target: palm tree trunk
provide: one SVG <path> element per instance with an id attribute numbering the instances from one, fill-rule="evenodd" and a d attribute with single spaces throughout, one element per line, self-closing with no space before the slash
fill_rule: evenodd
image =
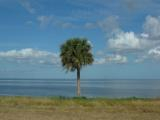
<path id="1" fill-rule="evenodd" d="M 80 69 L 77 69 L 77 96 L 80 96 Z"/>

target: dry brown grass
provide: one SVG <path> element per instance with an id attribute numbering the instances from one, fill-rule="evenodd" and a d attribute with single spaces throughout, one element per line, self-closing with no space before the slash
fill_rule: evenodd
<path id="1" fill-rule="evenodd" d="M 54 99 L 48 98 L 36 98 L 16 97 L 0 97 L 0 120 L 160 120 L 160 99 L 127 99 L 60 99 L 52 98 Z"/>

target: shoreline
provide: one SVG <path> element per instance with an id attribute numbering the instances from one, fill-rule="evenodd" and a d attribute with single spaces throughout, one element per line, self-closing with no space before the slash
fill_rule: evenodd
<path id="1" fill-rule="evenodd" d="M 144 102 L 156 102 L 156 101 L 160 102 L 160 97 L 154 98 L 140 98 L 136 97 L 120 98 L 115 98 L 99 97 L 83 97 L 85 96 L 79 97 L 73 97 L 57 96 L 52 96 L 48 97 L 38 96 L 40 97 L 34 96 L 35 97 L 31 96 L 0 96 L 0 105 L 6 104 L 15 105 L 13 104 L 17 105 L 22 104 L 27 105 L 36 105 L 41 104 L 46 105 L 58 105 L 58 104 L 54 104 L 55 100 L 56 102 L 57 103 L 66 103 L 68 105 L 79 105 L 79 102 L 79 101 L 84 103 L 84 106 L 87 104 L 85 103 L 92 104 L 92 106 L 97 105 L 96 102 L 100 105 L 106 104 L 107 105 L 111 103 L 113 104 L 115 103 L 119 103 L 119 104 L 127 102 L 130 103 L 134 101 L 135 102 L 139 101 Z M 83 106 L 83 104 L 80 104 L 81 105 Z"/>
<path id="2" fill-rule="evenodd" d="M 4 97 L 7 97 L 5 98 L 10 97 L 11 97 L 15 98 L 13 97 L 17 98 L 15 97 L 20 98 L 48 98 L 48 99 L 52 98 L 55 99 L 53 98 L 58 99 L 77 99 L 75 98 L 84 99 L 111 99 L 109 100 L 115 99 L 119 100 L 120 99 L 136 99 L 134 100 L 139 99 L 143 99 L 141 100 L 146 99 L 150 100 L 155 99 L 160 99 L 160 96 L 152 97 L 138 97 L 134 96 L 128 97 L 114 97 L 100 96 L 95 97 L 97 96 L 90 97 L 86 96 L 79 96 L 81 97 L 75 96 L 36 96 L 22 95 L 14 95 L 2 94 L 1 96 L 0 94 L 0 99 Z"/>

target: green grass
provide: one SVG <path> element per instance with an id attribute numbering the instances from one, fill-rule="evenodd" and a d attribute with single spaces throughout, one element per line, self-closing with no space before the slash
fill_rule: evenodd
<path id="1" fill-rule="evenodd" d="M 116 99 L 98 98 L 94 98 L 78 97 L 70 98 L 59 96 L 61 97 L 6 97 L 0 97 L 0 119 L 5 120 L 50 120 L 54 119 L 61 120 L 79 120 L 83 119 L 92 120 L 99 120 L 97 119 L 104 120 L 116 120 L 114 119 L 123 120 L 159 120 L 160 118 L 160 99 L 152 99 L 134 98 L 136 97 L 121 99 Z M 29 116 L 32 118 L 27 118 L 27 116 Z M 25 118 L 21 117 L 25 115 Z"/>
<path id="2" fill-rule="evenodd" d="M 118 106 L 126 106 L 131 107 L 138 106 L 138 107 L 146 105 L 146 106 L 150 106 L 156 104 L 156 105 L 160 105 L 160 99 L 146 99 L 134 98 L 116 99 L 98 98 L 94 98 L 76 97 L 71 98 L 61 97 L 48 97 L 44 98 L 36 97 L 0 97 L 0 105 L 3 106 L 18 106 L 35 107 L 68 107 L 72 106 L 81 107 L 101 107 Z"/>

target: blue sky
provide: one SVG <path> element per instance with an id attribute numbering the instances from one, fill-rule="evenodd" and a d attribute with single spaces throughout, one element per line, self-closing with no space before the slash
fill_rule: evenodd
<path id="1" fill-rule="evenodd" d="M 61 66 L 59 55 L 59 46 L 68 39 L 74 37 L 87 37 L 93 47 L 93 52 L 95 60 L 92 66 L 85 67 L 82 71 L 81 78 L 93 78 L 116 79 L 159 79 L 160 77 L 159 70 L 160 72 L 160 1 L 158 0 L 83 0 L 0 0 L 0 77 L 3 78 L 76 78 L 76 73 L 66 73 L 64 69 Z"/>

